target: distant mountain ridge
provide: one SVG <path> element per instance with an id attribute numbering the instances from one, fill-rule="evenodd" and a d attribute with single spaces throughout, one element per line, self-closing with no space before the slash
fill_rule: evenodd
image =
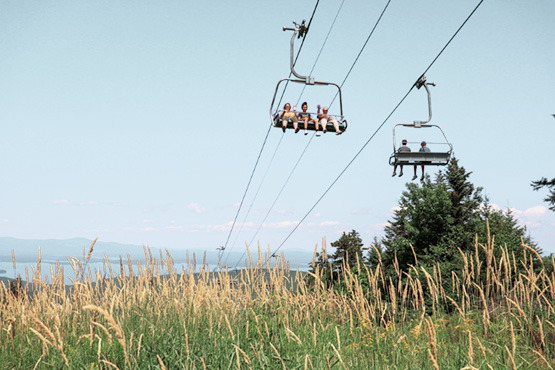
<path id="1" fill-rule="evenodd" d="M 66 261 L 68 257 L 83 258 L 83 249 L 88 253 L 93 240 L 85 238 L 55 239 L 21 239 L 10 237 L 0 237 L 0 262 L 12 262 L 12 249 L 15 255 L 16 263 L 37 263 L 39 247 L 43 261 L 60 260 Z M 145 260 L 143 246 L 98 240 L 94 246 L 90 262 L 101 262 L 105 253 L 113 264 L 120 257 L 127 259 L 128 253 L 132 260 Z M 206 263 L 216 265 L 218 261 L 218 250 L 182 249 L 168 249 L 176 265 L 186 263 L 187 255 L 191 261 L 195 258 L 197 265 L 201 265 L 206 255 Z M 285 258 L 291 263 L 291 270 L 298 266 L 302 269 L 308 266 L 312 259 L 312 253 L 298 250 L 284 250 Z M 225 255 L 232 268 L 240 258 L 245 259 L 244 250 L 237 250 Z M 159 250 L 165 255 L 165 248 L 149 247 L 154 258 L 159 258 Z M 238 267 L 244 267 L 244 262 L 238 263 Z"/>
<path id="2" fill-rule="evenodd" d="M 0 237 L 0 260 L 5 260 L 8 256 L 11 261 L 13 251 L 17 262 L 25 262 L 30 259 L 34 262 L 37 261 L 39 248 L 43 259 L 54 259 L 70 257 L 82 258 L 84 248 L 87 254 L 94 240 L 83 238 L 59 239 L 21 239 L 9 237 Z M 97 260 L 103 258 L 105 253 L 110 257 L 116 254 L 125 256 L 129 253 L 133 257 L 144 256 L 143 247 L 138 245 L 126 244 L 111 242 L 99 241 L 95 244 L 92 257 Z M 157 249 L 158 248 L 151 248 L 151 250 Z"/>

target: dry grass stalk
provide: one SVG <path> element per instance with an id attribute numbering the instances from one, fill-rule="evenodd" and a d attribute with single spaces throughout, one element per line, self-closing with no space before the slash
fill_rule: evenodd
<path id="1" fill-rule="evenodd" d="M 453 299 L 446 295 L 445 297 L 452 302 L 459 313 L 462 317 L 463 319 L 465 318 L 465 314 L 464 313 L 459 306 Z"/>
<path id="2" fill-rule="evenodd" d="M 435 329 L 433 323 L 430 319 L 426 319 L 427 329 L 429 337 L 429 342 L 434 359 L 436 364 L 437 364 L 438 354 L 437 347 L 437 343 Z"/>
<path id="3" fill-rule="evenodd" d="M 516 350 L 516 339 L 515 335 L 512 320 L 510 323 L 510 327 L 511 341 L 512 351 L 513 355 L 515 354 Z"/>
<path id="4" fill-rule="evenodd" d="M 468 346 L 469 344 L 468 354 L 469 360 L 471 364 L 474 364 L 474 355 L 472 339 L 472 334 L 470 330 L 468 332 Z"/>
<path id="5" fill-rule="evenodd" d="M 415 265 L 418 265 L 418 262 L 416 254 L 414 249 L 411 242 L 410 244 L 409 242 L 409 245 L 412 251 L 415 261 Z M 382 262 L 380 257 L 380 259 L 380 265 Z"/>
<path id="6" fill-rule="evenodd" d="M 479 347 L 484 359 L 485 362 L 486 358 L 486 351 L 478 337 L 476 337 L 476 341 L 478 342 Z"/>
<path id="7" fill-rule="evenodd" d="M 94 246 L 98 239 L 98 238 L 99 237 L 95 238 L 90 247 L 85 263 L 86 264 L 88 263 L 92 255 L 93 250 Z"/>
<path id="8" fill-rule="evenodd" d="M 119 370 L 119 367 L 113 363 L 107 360 L 101 360 L 101 362 L 105 363 L 105 364 L 110 366 L 115 369 Z"/>
<path id="9" fill-rule="evenodd" d="M 165 365 L 159 355 L 157 354 L 156 356 L 160 365 L 162 370 L 166 370 L 167 369 Z"/>
<path id="10" fill-rule="evenodd" d="M 551 362 L 548 362 L 546 358 L 539 352 L 535 350 L 533 350 L 534 353 L 539 356 L 542 361 L 547 365 L 549 369 L 553 370 L 553 368 L 550 363 Z"/>
<path id="11" fill-rule="evenodd" d="M 234 347 L 235 347 L 236 351 L 240 352 L 248 365 L 250 366 L 251 365 L 251 361 L 250 358 L 241 348 L 234 344 L 231 345 Z M 239 359 L 238 352 L 237 354 L 237 358 Z M 238 364 L 240 368 L 240 364 L 238 362 Z"/>
<path id="12" fill-rule="evenodd" d="M 513 370 L 515 370 L 517 369 L 516 364 L 515 365 L 513 354 L 512 356 L 511 352 L 507 346 L 505 346 L 507 352 L 509 357 L 511 366 Z"/>
<path id="13" fill-rule="evenodd" d="M 300 345 L 302 345 L 302 341 L 300 339 L 292 330 L 287 327 L 285 329 L 288 334 L 292 336 L 294 341 Z"/>
<path id="14" fill-rule="evenodd" d="M 287 370 L 285 365 L 284 361 L 277 350 L 274 345 L 271 342 L 269 343 L 271 347 L 276 354 L 277 358 L 281 361 L 283 369 L 283 370 Z"/>
<path id="15" fill-rule="evenodd" d="M 100 307 L 93 305 L 87 305 L 82 308 L 85 310 L 89 310 L 98 311 L 105 319 L 109 324 L 112 329 L 116 333 L 116 337 L 123 349 L 126 363 L 129 364 L 129 358 L 128 358 L 126 345 L 124 332 L 121 327 L 116 322 L 113 317 L 109 312 L 105 310 Z"/>
<path id="16" fill-rule="evenodd" d="M 543 266 L 543 260 L 537 251 L 529 246 L 525 244 L 521 236 L 521 241 L 522 247 L 527 249 L 531 251 L 538 259 L 541 263 Z"/>
<path id="17" fill-rule="evenodd" d="M 45 334 L 47 338 L 40 333 L 36 330 L 32 328 L 29 329 L 42 341 L 44 345 L 49 344 L 53 347 L 60 352 L 67 366 L 69 364 L 68 360 L 63 350 L 63 339 L 60 335 L 58 330 L 56 331 L 57 337 L 53 334 L 51 330 L 40 320 L 36 317 L 30 313 L 31 318 L 35 323 Z"/>
<path id="18" fill-rule="evenodd" d="M 228 314 L 224 314 L 225 321 L 228 329 L 233 340 L 235 340 L 235 336 L 229 321 L 227 315 Z M 266 329 L 268 332 L 268 329 L 266 325 Z M 269 332 L 268 335 L 269 337 Z"/>
<path id="19" fill-rule="evenodd" d="M 540 332 L 540 336 L 543 348 L 545 348 L 546 347 L 544 331 L 543 330 L 543 326 L 542 322 L 538 316 L 536 315 L 537 320 L 538 324 L 539 332 Z"/>
<path id="20" fill-rule="evenodd" d="M 428 347 L 427 351 L 430 359 L 434 368 L 434 370 L 438 370 L 440 369 L 436 358 L 433 355 L 429 348 Z"/>
<path id="21" fill-rule="evenodd" d="M 521 308 L 519 304 L 516 302 L 507 297 L 506 296 L 506 300 L 510 302 L 517 310 L 522 318 L 524 318 L 525 321 L 528 325 L 528 320 L 524 312 Z"/>

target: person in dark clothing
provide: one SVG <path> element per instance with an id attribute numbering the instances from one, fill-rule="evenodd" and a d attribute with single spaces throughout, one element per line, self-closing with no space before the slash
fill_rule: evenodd
<path id="1" fill-rule="evenodd" d="M 398 150 L 398 152 L 411 152 L 410 148 L 408 147 L 407 146 L 407 140 L 405 139 L 403 140 L 402 141 L 402 145 Z M 400 172 L 399 177 L 403 176 L 403 165 L 399 165 L 400 167 Z M 396 176 L 397 163 L 394 166 L 394 173 L 393 171 L 392 177 Z M 416 178 L 416 174 L 417 167 L 415 164 L 414 169 L 414 175 L 415 177 L 412 179 Z"/>

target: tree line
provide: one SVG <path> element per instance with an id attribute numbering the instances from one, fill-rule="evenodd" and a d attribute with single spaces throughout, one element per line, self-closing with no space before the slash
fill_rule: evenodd
<path id="1" fill-rule="evenodd" d="M 331 287 L 340 284 L 341 271 L 348 266 L 363 282 L 366 271 L 355 268 L 363 265 L 374 267 L 381 263 L 386 275 L 393 276 L 396 268 L 408 272 L 411 266 L 419 265 L 429 270 L 439 263 L 446 281 L 450 281 L 451 271 L 461 271 L 464 264 L 463 253 L 471 253 L 484 254 L 483 248 L 477 246 L 492 243 L 501 247 L 518 261 L 525 252 L 541 254 L 541 250 L 532 239 L 525 226 L 520 226 L 511 210 L 504 211 L 492 206 L 482 189 L 469 181 L 470 172 L 460 165 L 457 159 L 453 158 L 445 170 L 439 171 L 433 181 L 428 174 L 420 184 L 414 183 L 407 183 L 392 217 L 385 229 L 385 236 L 381 238 L 375 237 L 370 246 L 365 246 L 357 230 L 344 232 L 340 238 L 332 243 L 333 253 L 329 254 L 324 248 L 321 253 L 316 253 L 310 265 L 312 274 L 317 270 L 323 272 L 323 281 Z M 551 264 L 551 258 L 543 257 L 544 263 Z M 500 248 L 496 248 L 498 254 L 502 253 Z"/>

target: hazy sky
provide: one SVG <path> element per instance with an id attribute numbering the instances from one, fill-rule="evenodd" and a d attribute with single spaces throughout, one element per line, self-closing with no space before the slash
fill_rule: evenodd
<path id="1" fill-rule="evenodd" d="M 268 109 L 278 80 L 289 76 L 289 34 L 280 28 L 310 17 L 316 1 L 41 1 L 5 0 L 0 2 L 0 187 L 0 235 L 21 238 L 87 238 L 172 248 L 213 250 L 224 244 L 269 125 Z M 470 181 L 483 187 L 491 202 L 504 209 L 510 207 L 545 252 L 555 252 L 555 216 L 542 200 L 547 191 L 534 192 L 529 183 L 544 176 L 552 179 L 555 129 L 555 1 L 486 1 L 427 74 L 438 85 L 432 89 L 433 121 L 443 128 L 461 165 L 472 172 Z M 479 1 L 393 0 L 343 89 L 343 107 L 350 126 L 341 137 L 329 133 L 314 139 L 256 239 L 265 247 L 276 248 L 379 126 Z M 392 151 L 392 125 L 427 119 L 426 94 L 416 88 L 282 249 L 312 250 L 324 238 L 335 241 L 343 230 L 357 229 L 366 243 L 383 234 L 383 228 L 411 176 L 392 178 L 388 159 Z M 240 234 L 233 232 L 227 249 L 245 249 L 311 136 L 286 132 L 271 167 L 267 167 L 283 132 L 272 129 L 239 218 L 238 230 L 267 169 L 267 175 Z M 387 1 L 345 1 L 313 74 L 317 80 L 341 83 Z M 321 0 L 295 69 L 308 75 L 342 2 Z M 335 90 L 312 87 L 300 97 L 312 107 L 331 103 Z M 398 134 L 414 142 L 428 137 L 428 133 L 408 129 Z M 294 104 L 299 100 L 300 86 L 288 89 L 283 99 Z M 336 102 L 329 112 L 339 111 Z"/>

